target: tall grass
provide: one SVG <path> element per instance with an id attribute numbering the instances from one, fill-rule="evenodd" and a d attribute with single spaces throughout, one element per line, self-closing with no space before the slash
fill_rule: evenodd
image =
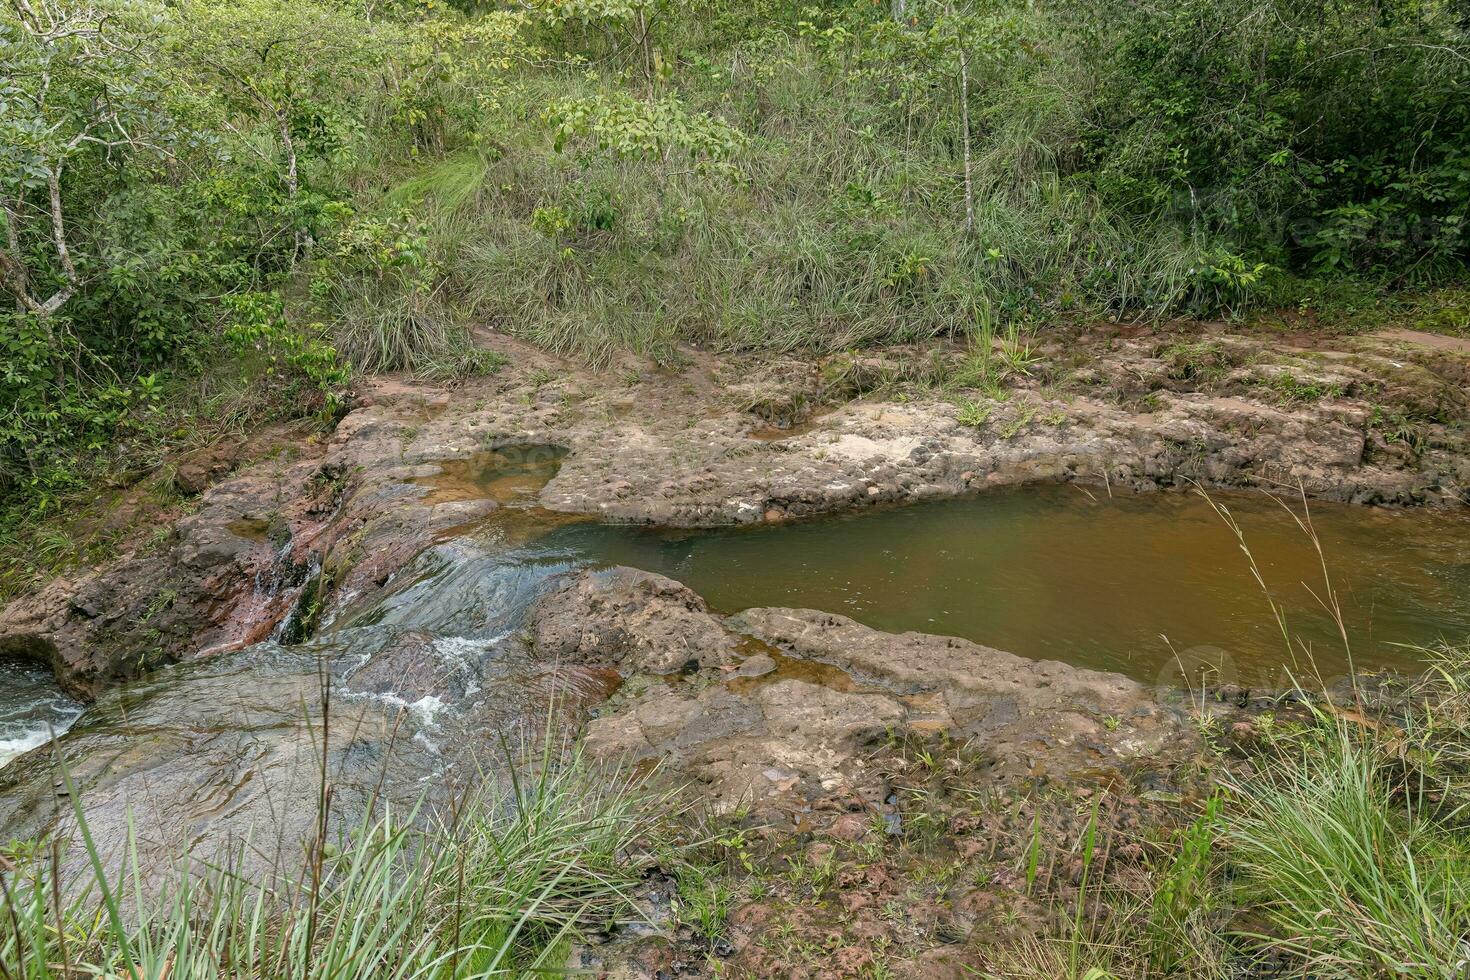
<path id="1" fill-rule="evenodd" d="M 1298 746 L 1280 746 L 1258 776 L 1234 783 L 1235 802 L 1224 834 L 1236 875 L 1234 900 L 1272 928 L 1252 935 L 1258 941 L 1291 954 L 1311 975 L 1353 977 L 1384 975 L 1441 978 L 1461 974 L 1470 964 L 1470 836 L 1407 803 L 1393 773 L 1393 752 L 1380 735 L 1364 735 L 1353 722 L 1335 721 L 1304 734 Z"/>
<path id="2" fill-rule="evenodd" d="M 1122 842 L 1096 842 L 1096 815 L 1076 847 L 1085 857 L 1081 884 L 1069 898 L 1053 897 L 1057 927 L 998 954 L 994 976 L 1102 980 L 1125 977 L 1223 977 L 1237 975 L 1270 956 L 1290 975 L 1332 978 L 1392 976 L 1444 980 L 1470 973 L 1470 726 L 1470 645 L 1447 644 L 1424 652 L 1426 675 L 1387 695 L 1354 682 L 1351 704 L 1337 704 L 1318 690 L 1296 689 L 1296 699 L 1309 705 L 1305 722 L 1278 725 L 1265 718 L 1248 766 L 1220 761 L 1219 792 L 1167 845 L 1142 880 L 1120 880 L 1092 867 L 1095 856 Z M 1295 637 L 1253 556 L 1244 530 L 1224 506 L 1211 502 L 1234 535 L 1281 631 L 1284 653 L 1305 678 L 1312 674 L 1311 649 Z M 1311 587 L 1325 611 L 1338 622 L 1341 642 L 1350 658 L 1350 642 L 1329 565 L 1304 500 L 1296 523 L 1320 560 L 1321 581 Z"/>
<path id="3" fill-rule="evenodd" d="M 1034 978 L 1235 977 L 1269 956 L 1289 975 L 1324 978 L 1411 977 L 1438 980 L 1461 977 L 1470 966 L 1470 827 L 1466 823 L 1465 761 L 1470 729 L 1451 717 L 1470 674 L 1470 648 L 1447 648 L 1439 653 L 1433 693 L 1416 686 L 1412 696 L 1393 705 L 1397 720 L 1365 724 L 1360 711 L 1319 710 L 1306 726 L 1271 727 L 1248 769 L 1222 778 L 1223 792 L 1165 846 L 1141 878 L 1108 874 L 1095 862 L 1128 840 L 1098 840 L 1095 818 L 1071 850 L 1084 857 L 1081 884 L 1070 897 L 1056 896 L 1052 928 L 995 953 L 992 976 Z"/>
<path id="4" fill-rule="evenodd" d="M 1306 255 L 1287 225 L 1331 199 L 1308 174 L 1340 171 L 1367 135 L 1355 127 L 1372 119 L 1409 127 L 1401 146 L 1419 145 L 1438 129 L 1388 106 L 1451 105 L 1441 88 L 1463 77 L 1464 60 L 1445 44 L 1423 44 L 1403 13 L 1374 24 L 1349 4 L 1315 19 L 1278 0 L 1207 0 L 1182 6 L 1116 8 L 1088 3 L 968 5 L 966 72 L 941 40 L 956 28 L 954 3 L 909 2 L 907 25 L 895 24 L 883 4 L 712 3 L 660 6 L 648 30 L 589 13 L 581 29 L 531 16 L 523 39 L 537 52 L 480 89 L 464 78 L 432 93 L 418 139 L 396 121 L 401 97 L 386 89 L 366 115 L 350 178 L 356 210 L 421 209 L 440 265 L 425 303 L 371 291 L 372 281 L 350 282 L 333 316 L 342 345 L 360 363 L 414 366 L 414 346 L 437 343 L 454 324 L 489 324 L 555 350 L 602 360 L 621 349 L 668 357 L 684 342 L 722 350 L 831 350 L 971 333 L 980 315 L 1042 323 L 1071 315 L 1131 318 L 1233 314 L 1273 291 L 1295 304 L 1300 281 L 1274 271 L 1301 267 Z M 717 117 L 744 135 L 723 166 L 707 171 L 664 153 L 620 155 L 589 140 L 555 146 L 545 113 L 554 104 L 609 96 L 677 100 L 690 111 Z M 1348 64 L 1373 49 L 1365 36 L 1401 37 L 1414 43 L 1391 43 L 1400 83 L 1363 91 Z M 1415 8 L 1424 37 L 1460 38 L 1444 3 Z M 1362 101 L 1342 118 L 1292 105 L 1294 85 L 1334 106 L 1337 91 Z M 631 49 L 656 47 L 664 65 L 658 79 L 627 61 Z"/>
<path id="5" fill-rule="evenodd" d="M 248 878 L 229 867 L 146 868 L 133 851 L 122 870 L 110 874 L 91 842 L 80 805 L 75 811 L 92 870 L 82 881 L 60 881 L 61 859 L 55 845 L 17 850 L 0 870 L 4 908 L 0 912 L 0 976 L 10 980 L 69 980 L 83 975 L 142 980 L 189 980 L 193 978 L 410 978 L 514 975 L 562 968 L 570 939 L 588 925 L 642 919 L 633 895 L 670 808 L 637 781 L 594 776 L 575 758 L 563 765 L 547 761 L 525 781 L 468 802 L 450 817 L 426 822 L 412 813 L 388 814 L 363 824 L 345 840 L 313 842 L 298 867 L 278 867 L 266 880 Z"/>
<path id="6" fill-rule="evenodd" d="M 1061 81 L 1035 89 L 1018 85 L 1006 112 L 997 106 L 978 147 L 974 225 L 966 234 L 950 95 L 939 90 L 918 127 L 899 127 L 879 92 L 851 85 L 807 43 L 781 33 L 752 42 L 724 40 L 737 68 L 728 74 L 686 73 L 680 94 L 693 107 L 722 116 L 750 136 L 723 177 L 689 172 L 660 160 L 625 159 L 577 148 L 558 154 L 539 114 L 553 100 L 601 94 L 619 85 L 612 72 L 541 67 L 521 75 L 484 122 L 494 147 L 409 164 L 375 158 L 356 184 L 388 188 L 376 206 L 414 209 L 438 267 L 428 290 L 398 277 L 346 277 L 332 296 L 338 345 L 366 368 L 414 366 L 414 349 L 436 345 L 457 326 L 482 324 L 519 335 L 553 351 L 604 360 L 620 349 L 667 357 L 683 342 L 720 350 L 819 351 L 972 333 L 982 315 L 1008 322 L 1077 310 L 1146 317 L 1192 305 L 1202 244 L 1171 225 L 1133 221 L 1110 210 L 1084 180 L 1066 177 L 1055 145 L 1071 137 L 1055 130 L 1068 96 Z"/>

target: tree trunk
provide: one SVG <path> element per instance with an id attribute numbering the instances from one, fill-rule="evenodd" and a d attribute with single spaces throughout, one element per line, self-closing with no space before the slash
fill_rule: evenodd
<path id="1" fill-rule="evenodd" d="M 968 101 L 968 65 L 967 56 L 962 42 L 959 48 L 960 88 L 960 103 L 963 149 L 963 175 L 965 212 L 964 233 L 967 237 L 973 233 L 975 216 L 972 170 L 970 117 Z"/>
<path id="2" fill-rule="evenodd" d="M 75 293 L 79 284 L 79 275 L 70 252 L 64 216 L 60 181 L 62 166 L 59 162 L 47 170 L 48 210 L 53 248 L 65 281 L 65 285 L 43 300 L 32 291 L 32 282 L 19 239 L 19 217 L 17 209 L 5 203 L 6 242 L 0 256 L 0 279 L 23 309 L 44 322 L 55 314 Z M 49 324 L 45 327 L 50 338 Z"/>
<path id="3" fill-rule="evenodd" d="M 295 206 L 299 195 L 298 159 L 287 118 L 284 113 L 278 113 L 279 133 L 286 156 L 287 166 L 285 181 L 289 199 Z M 308 253 L 314 245 L 314 239 L 309 230 L 298 226 L 295 231 L 296 251 L 298 255 Z M 293 215 L 293 221 L 300 217 Z"/>

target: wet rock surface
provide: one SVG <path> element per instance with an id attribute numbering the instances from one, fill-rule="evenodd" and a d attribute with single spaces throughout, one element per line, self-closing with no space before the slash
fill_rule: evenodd
<path id="1" fill-rule="evenodd" d="M 191 852 L 197 858 L 219 858 L 248 840 L 271 842 L 252 867 L 266 868 L 315 830 L 323 779 L 332 786 L 327 829 L 342 833 L 384 806 L 432 808 L 504 769 L 504 745 L 535 741 L 553 711 L 566 713 L 563 728 L 575 728 L 586 705 L 603 702 L 621 681 L 615 671 L 598 666 L 542 662 L 532 657 L 518 629 L 530 603 L 550 585 L 555 569 L 535 571 L 504 562 L 500 553 L 458 539 L 429 549 L 408 565 L 392 592 L 308 642 L 286 645 L 272 640 L 163 667 L 105 691 L 66 735 L 0 770 L 0 838 L 25 838 L 53 831 L 74 835 L 73 789 L 104 855 L 118 857 L 133 819 L 145 858 Z"/>
<path id="2" fill-rule="evenodd" d="M 1069 481 L 1135 489 L 1287 481 L 1312 496 L 1365 503 L 1463 505 L 1470 474 L 1463 401 L 1470 365 L 1462 350 L 1401 337 L 1343 339 L 1322 350 L 1214 331 L 1186 338 L 1120 329 L 1043 351 L 999 399 L 965 387 L 965 353 L 895 351 L 826 361 L 718 361 L 695 354 L 678 370 L 619 386 L 506 341 L 515 368 L 452 391 L 393 379 L 371 381 L 329 440 L 259 464 L 221 453 L 179 467 L 178 489 L 197 496 L 182 520 L 106 567 L 55 582 L 0 609 L 0 651 L 50 663 L 67 692 L 96 702 L 63 738 L 0 769 L 0 837 L 75 836 L 74 792 L 108 861 L 116 861 L 132 833 L 145 856 L 189 852 L 202 863 L 241 852 L 263 874 L 315 830 L 325 767 L 330 832 L 343 831 L 383 805 L 432 807 L 499 766 L 507 733 L 544 731 L 549 710 L 607 767 L 635 766 L 686 788 L 712 813 L 741 820 L 824 899 L 788 907 L 757 901 L 734 911 L 727 943 L 716 950 L 685 934 L 576 951 L 581 966 L 647 976 L 706 972 L 712 955 L 740 975 L 861 975 L 881 946 L 911 975 L 961 974 L 984 966 L 961 944 L 978 930 L 1011 929 L 1033 888 L 993 869 L 1023 865 L 1026 835 L 1074 839 L 1089 798 L 1104 825 L 1134 829 L 1154 802 L 1188 797 L 1200 743 L 1176 704 L 1124 676 L 1029 660 L 949 636 L 884 633 L 830 612 L 766 607 L 723 616 L 677 581 L 627 567 L 583 572 L 569 559 L 507 560 L 515 546 L 562 522 L 594 519 L 691 527 L 781 521 L 848 508 L 955 495 L 1030 481 Z M 932 837 L 960 876 L 918 894 L 906 883 L 931 873 L 889 860 L 885 841 Z M 1064 894 L 1076 868 L 1044 868 L 1037 880 Z M 1249 740 L 1250 719 L 1228 716 L 1229 737 Z"/>
<path id="3" fill-rule="evenodd" d="M 663 576 L 628 568 L 616 568 L 607 571 L 580 575 L 551 595 L 539 601 L 531 628 L 532 643 L 540 658 L 551 661 L 602 662 L 631 673 L 668 674 L 687 673 L 731 663 L 737 643 L 709 612 L 703 600 L 688 588 Z"/>
<path id="4" fill-rule="evenodd" d="M 505 772 L 505 745 L 533 745 L 555 715 L 557 730 L 574 730 L 586 706 L 604 701 L 621 681 L 611 669 L 536 662 L 503 617 L 479 619 L 472 627 L 444 615 L 443 607 L 427 602 L 413 617 L 401 612 L 396 623 L 342 628 L 310 643 L 287 647 L 272 641 L 166 668 L 105 692 L 72 729 L 55 741 L 0 769 L 0 841 L 55 834 L 71 843 L 65 854 L 74 865 L 87 860 L 77 836 L 76 799 L 105 863 L 115 867 L 135 845 L 143 868 L 165 875 L 173 858 L 186 853 L 199 868 L 236 856 L 243 871 L 262 875 L 299 857 L 303 843 L 316 832 L 327 785 L 325 828 L 331 839 L 390 807 L 427 814 Z M 464 576 L 482 579 L 484 568 L 467 561 Z"/>
<path id="5" fill-rule="evenodd" d="M 1030 785 L 1085 770 L 1156 768 L 1188 742 L 1174 715 L 1154 706 L 1143 687 L 1118 676 L 1032 662 L 960 640 L 919 634 L 887 635 L 836 616 L 804 610 L 764 609 L 722 619 L 682 584 L 634 569 L 545 574 L 517 588 L 493 555 L 462 554 L 445 572 L 423 577 L 350 624 L 294 648 L 271 642 L 174 666 L 107 692 L 62 739 L 0 770 L 0 837 L 27 838 L 50 831 L 74 834 L 73 791 L 104 854 L 120 856 L 132 820 L 143 854 L 193 853 L 198 860 L 218 860 L 247 840 L 269 840 L 289 848 L 313 831 L 325 763 L 333 831 L 349 829 L 376 805 L 433 805 L 497 765 L 503 736 L 542 730 L 551 704 L 572 727 L 589 712 L 585 751 L 611 765 L 659 764 L 674 781 L 693 781 L 717 809 L 751 804 L 770 819 L 792 826 L 818 806 L 883 813 L 890 790 L 873 761 L 874 753 L 911 737 L 965 740 L 995 786 Z M 1115 731 L 1108 718 L 1130 719 Z"/>

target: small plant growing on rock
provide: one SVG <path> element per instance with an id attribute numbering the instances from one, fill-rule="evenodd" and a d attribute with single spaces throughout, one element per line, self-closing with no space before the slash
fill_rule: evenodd
<path id="1" fill-rule="evenodd" d="M 1218 380 L 1231 368 L 1236 366 L 1236 360 L 1231 351 L 1218 341 L 1193 342 L 1181 342 L 1169 344 L 1156 351 L 1156 356 L 1165 363 L 1167 377 L 1173 380 L 1206 383 Z"/>
<path id="2" fill-rule="evenodd" d="M 1300 377 L 1287 370 L 1282 370 L 1269 377 L 1256 379 L 1253 383 L 1271 399 L 1281 404 L 1303 404 L 1315 402 L 1325 399 L 1342 397 L 1346 388 L 1340 383 L 1323 381 L 1307 377 Z"/>
<path id="3" fill-rule="evenodd" d="M 1015 437 L 1033 421 L 1038 411 L 1035 405 L 1028 404 L 1020 407 L 1014 417 L 1001 428 L 1000 433 L 1002 438 L 1009 440 Z"/>
<path id="4" fill-rule="evenodd" d="M 980 428 L 984 426 L 992 414 L 993 406 L 970 400 L 960 401 L 956 419 L 960 424 L 970 428 Z"/>
<path id="5" fill-rule="evenodd" d="M 1001 345 L 999 354 L 1005 374 L 1009 376 L 1030 376 L 1032 367 L 1039 362 L 1040 356 L 1028 343 L 1022 340 L 1018 330 L 1013 328 L 1006 339 Z"/>

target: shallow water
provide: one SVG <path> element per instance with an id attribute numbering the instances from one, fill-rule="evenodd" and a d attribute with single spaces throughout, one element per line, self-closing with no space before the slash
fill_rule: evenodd
<path id="1" fill-rule="evenodd" d="M 1109 496 L 1074 486 L 1043 485 L 994 491 L 972 498 L 867 510 L 801 522 L 721 529 L 677 530 L 599 524 L 537 509 L 536 493 L 555 473 L 562 453 L 543 447 L 514 447 L 483 454 L 420 480 L 436 499 L 494 498 L 503 506 L 463 538 L 440 541 L 406 569 L 392 595 L 346 623 L 465 637 L 486 645 L 489 663 L 530 602 L 558 575 L 578 568 L 628 565 L 678 578 L 723 613 L 758 606 L 795 606 L 841 613 L 879 629 L 956 635 L 1021 655 L 1119 672 L 1170 688 L 1202 682 L 1284 687 L 1296 679 L 1329 682 L 1354 668 L 1420 669 L 1424 656 L 1409 646 L 1470 640 L 1470 513 L 1381 510 L 1316 503 L 1309 510 L 1323 556 L 1292 514 L 1264 494 L 1216 493 L 1239 521 L 1257 568 L 1285 616 L 1293 642 L 1289 648 L 1231 528 L 1202 496 L 1178 493 Z M 58 691 L 47 668 L 0 659 L 0 765 L 71 725 L 82 709 Z M 1320 599 L 1336 595 L 1351 643 L 1346 647 Z M 1323 585 L 1323 557 L 1333 588 Z"/>
<path id="2" fill-rule="evenodd" d="M 1321 561 L 1308 535 L 1280 504 L 1262 494 L 1216 494 L 1213 499 L 1231 509 L 1294 640 L 1291 651 L 1232 531 L 1205 499 L 1195 494 L 1161 493 L 1113 497 L 1071 486 L 1044 485 L 996 491 L 975 498 L 916 504 L 789 524 L 695 531 L 584 524 L 556 528 L 527 550 L 527 560 L 551 566 L 624 564 L 668 575 L 689 585 L 718 610 L 730 612 L 754 606 L 796 606 L 841 613 L 880 629 L 957 635 L 1024 656 L 1122 672 L 1149 683 L 1180 684 L 1181 667 L 1198 684 L 1203 669 L 1211 682 L 1284 685 L 1295 675 L 1329 681 L 1354 667 L 1417 670 L 1423 655 L 1401 646 L 1470 639 L 1470 514 L 1390 511 L 1314 503 L 1309 510 L 1349 635 L 1348 649 L 1317 597 L 1327 598 Z"/>
<path id="3" fill-rule="evenodd" d="M 474 453 L 465 458 L 437 462 L 438 473 L 413 479 L 412 483 L 430 488 L 422 503 L 439 504 L 459 501 L 489 499 L 508 506 L 528 503 L 557 472 L 567 450 L 553 445 L 519 444 Z"/>
<path id="4" fill-rule="evenodd" d="M 17 756 L 48 741 L 52 732 L 60 733 L 66 730 L 81 712 L 82 706 L 64 695 L 56 685 L 50 668 L 32 661 L 11 657 L 0 657 L 0 767 Z"/>

